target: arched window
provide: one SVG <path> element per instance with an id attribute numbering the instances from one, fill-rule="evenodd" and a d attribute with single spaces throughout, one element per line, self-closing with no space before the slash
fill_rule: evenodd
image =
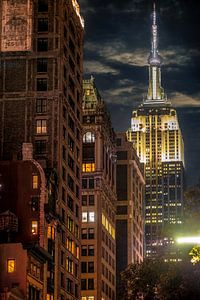
<path id="1" fill-rule="evenodd" d="M 83 142 L 86 143 L 94 143 L 95 142 L 95 138 L 94 133 L 90 132 L 86 132 L 83 136 Z"/>

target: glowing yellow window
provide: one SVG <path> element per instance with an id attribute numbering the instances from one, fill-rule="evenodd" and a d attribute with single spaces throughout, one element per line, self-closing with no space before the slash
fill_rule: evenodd
<path id="1" fill-rule="evenodd" d="M 47 120 L 37 120 L 36 123 L 36 130 L 37 134 L 43 134 L 47 133 Z"/>
<path id="2" fill-rule="evenodd" d="M 38 221 L 32 221 L 32 233 L 33 235 L 37 235 L 38 233 Z"/>
<path id="3" fill-rule="evenodd" d="M 8 273 L 13 273 L 15 270 L 15 266 L 16 268 L 15 263 L 15 259 L 8 259 L 7 262 L 7 269 Z"/>
<path id="4" fill-rule="evenodd" d="M 85 172 L 94 172 L 95 170 L 95 164 L 93 163 L 86 163 L 82 165 L 82 171 Z"/>
<path id="5" fill-rule="evenodd" d="M 86 92 L 86 96 L 89 96 L 91 94 L 91 90 L 89 89 L 87 89 Z"/>
<path id="6" fill-rule="evenodd" d="M 76 258 L 79 259 L 80 253 L 79 255 L 80 250 L 79 252 L 79 246 L 76 246 Z"/>
<path id="7" fill-rule="evenodd" d="M 102 223 L 105 228 L 105 217 L 103 213 L 102 215 Z"/>
<path id="8" fill-rule="evenodd" d="M 38 176 L 37 175 L 33 175 L 33 179 L 32 177 L 33 182 L 32 180 L 33 189 L 37 189 L 38 187 Z"/>

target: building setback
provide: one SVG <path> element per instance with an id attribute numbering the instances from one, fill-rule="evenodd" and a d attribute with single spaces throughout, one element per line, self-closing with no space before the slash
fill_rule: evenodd
<path id="1" fill-rule="evenodd" d="M 115 178 L 116 166 L 115 147 L 114 140 L 115 136 L 111 126 L 110 118 L 106 109 L 105 104 L 102 100 L 94 83 L 94 79 L 84 80 L 83 113 L 83 138 L 82 191 L 82 231 L 81 235 L 82 239 L 81 254 L 81 300 L 116 299 L 116 266 L 116 242 L 115 233 L 116 185 Z"/>
<path id="2" fill-rule="evenodd" d="M 116 259 L 117 281 L 117 299 L 120 299 L 121 286 L 120 285 L 120 273 L 126 269 L 128 265 L 139 262 L 139 263 L 143 261 L 144 253 L 144 205 L 143 201 L 144 183 L 143 167 L 140 163 L 132 143 L 128 141 L 125 133 L 117 133 L 116 138 L 117 169 L 116 176 L 117 205 L 116 226 Z"/>
<path id="3" fill-rule="evenodd" d="M 161 64 L 162 60 L 158 52 L 157 45 L 158 43 L 156 17 L 156 12 L 154 6 L 152 30 L 152 49 L 148 60 L 149 66 L 149 85 L 147 97 L 138 109 L 134 110 L 132 114 L 131 127 L 127 132 L 129 140 L 133 142 L 140 160 L 145 166 L 145 179 L 146 183 L 145 198 L 145 225 L 146 247 L 146 256 L 151 257 L 161 256 L 173 260 L 178 259 L 176 251 L 171 247 L 174 242 L 166 233 L 165 229 L 170 224 L 181 224 L 183 212 L 183 196 L 184 174 L 184 146 L 176 112 L 167 98 L 161 85 Z"/>
<path id="4" fill-rule="evenodd" d="M 82 100 L 83 21 L 80 15 L 79 5 L 76 0 L 43 0 L 11 1 L 5 0 L 0 2 L 0 121 L 0 160 L 5 160 L 22 157 L 21 149 L 24 142 L 33 143 L 33 156 L 41 165 L 45 171 L 49 189 L 48 202 L 46 209 L 50 219 L 55 220 L 57 236 L 56 241 L 49 246 L 49 251 L 53 253 L 54 264 L 52 269 L 48 273 L 49 277 L 47 289 L 53 299 L 80 299 L 80 273 L 79 262 L 81 214 L 80 209 L 81 169 L 82 137 L 81 139 Z"/>
<path id="5" fill-rule="evenodd" d="M 53 256 L 48 251 L 50 232 L 55 234 L 55 230 L 53 222 L 48 223 L 45 217 L 45 207 L 47 204 L 48 195 L 46 187 L 46 180 L 44 172 L 41 166 L 34 160 L 24 152 L 24 161 L 4 161 L 0 162 L 0 196 L 1 200 L 0 205 L 0 294 L 0 299 L 51 299 L 50 295 L 47 291 L 47 275 L 48 269 L 53 263 Z"/>

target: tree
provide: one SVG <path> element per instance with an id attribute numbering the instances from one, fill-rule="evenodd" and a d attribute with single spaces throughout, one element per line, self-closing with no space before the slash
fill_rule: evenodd
<path id="1" fill-rule="evenodd" d="M 122 299 L 140 299 L 141 293 L 144 300 L 151 299 L 170 300 L 174 299 L 178 300 L 185 299 L 200 299 L 200 272 L 199 268 L 188 263 L 166 263 L 162 261 L 145 259 L 143 263 L 130 265 L 122 274 L 122 282 L 123 292 Z"/>

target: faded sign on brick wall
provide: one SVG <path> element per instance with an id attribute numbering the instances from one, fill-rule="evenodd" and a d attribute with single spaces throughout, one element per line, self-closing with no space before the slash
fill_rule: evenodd
<path id="1" fill-rule="evenodd" d="M 2 15 L 1 13 L 2 18 L 1 23 L 2 21 L 1 28 L 1 51 L 27 51 L 31 50 L 32 38 L 32 0 L 2 0 Z"/>

